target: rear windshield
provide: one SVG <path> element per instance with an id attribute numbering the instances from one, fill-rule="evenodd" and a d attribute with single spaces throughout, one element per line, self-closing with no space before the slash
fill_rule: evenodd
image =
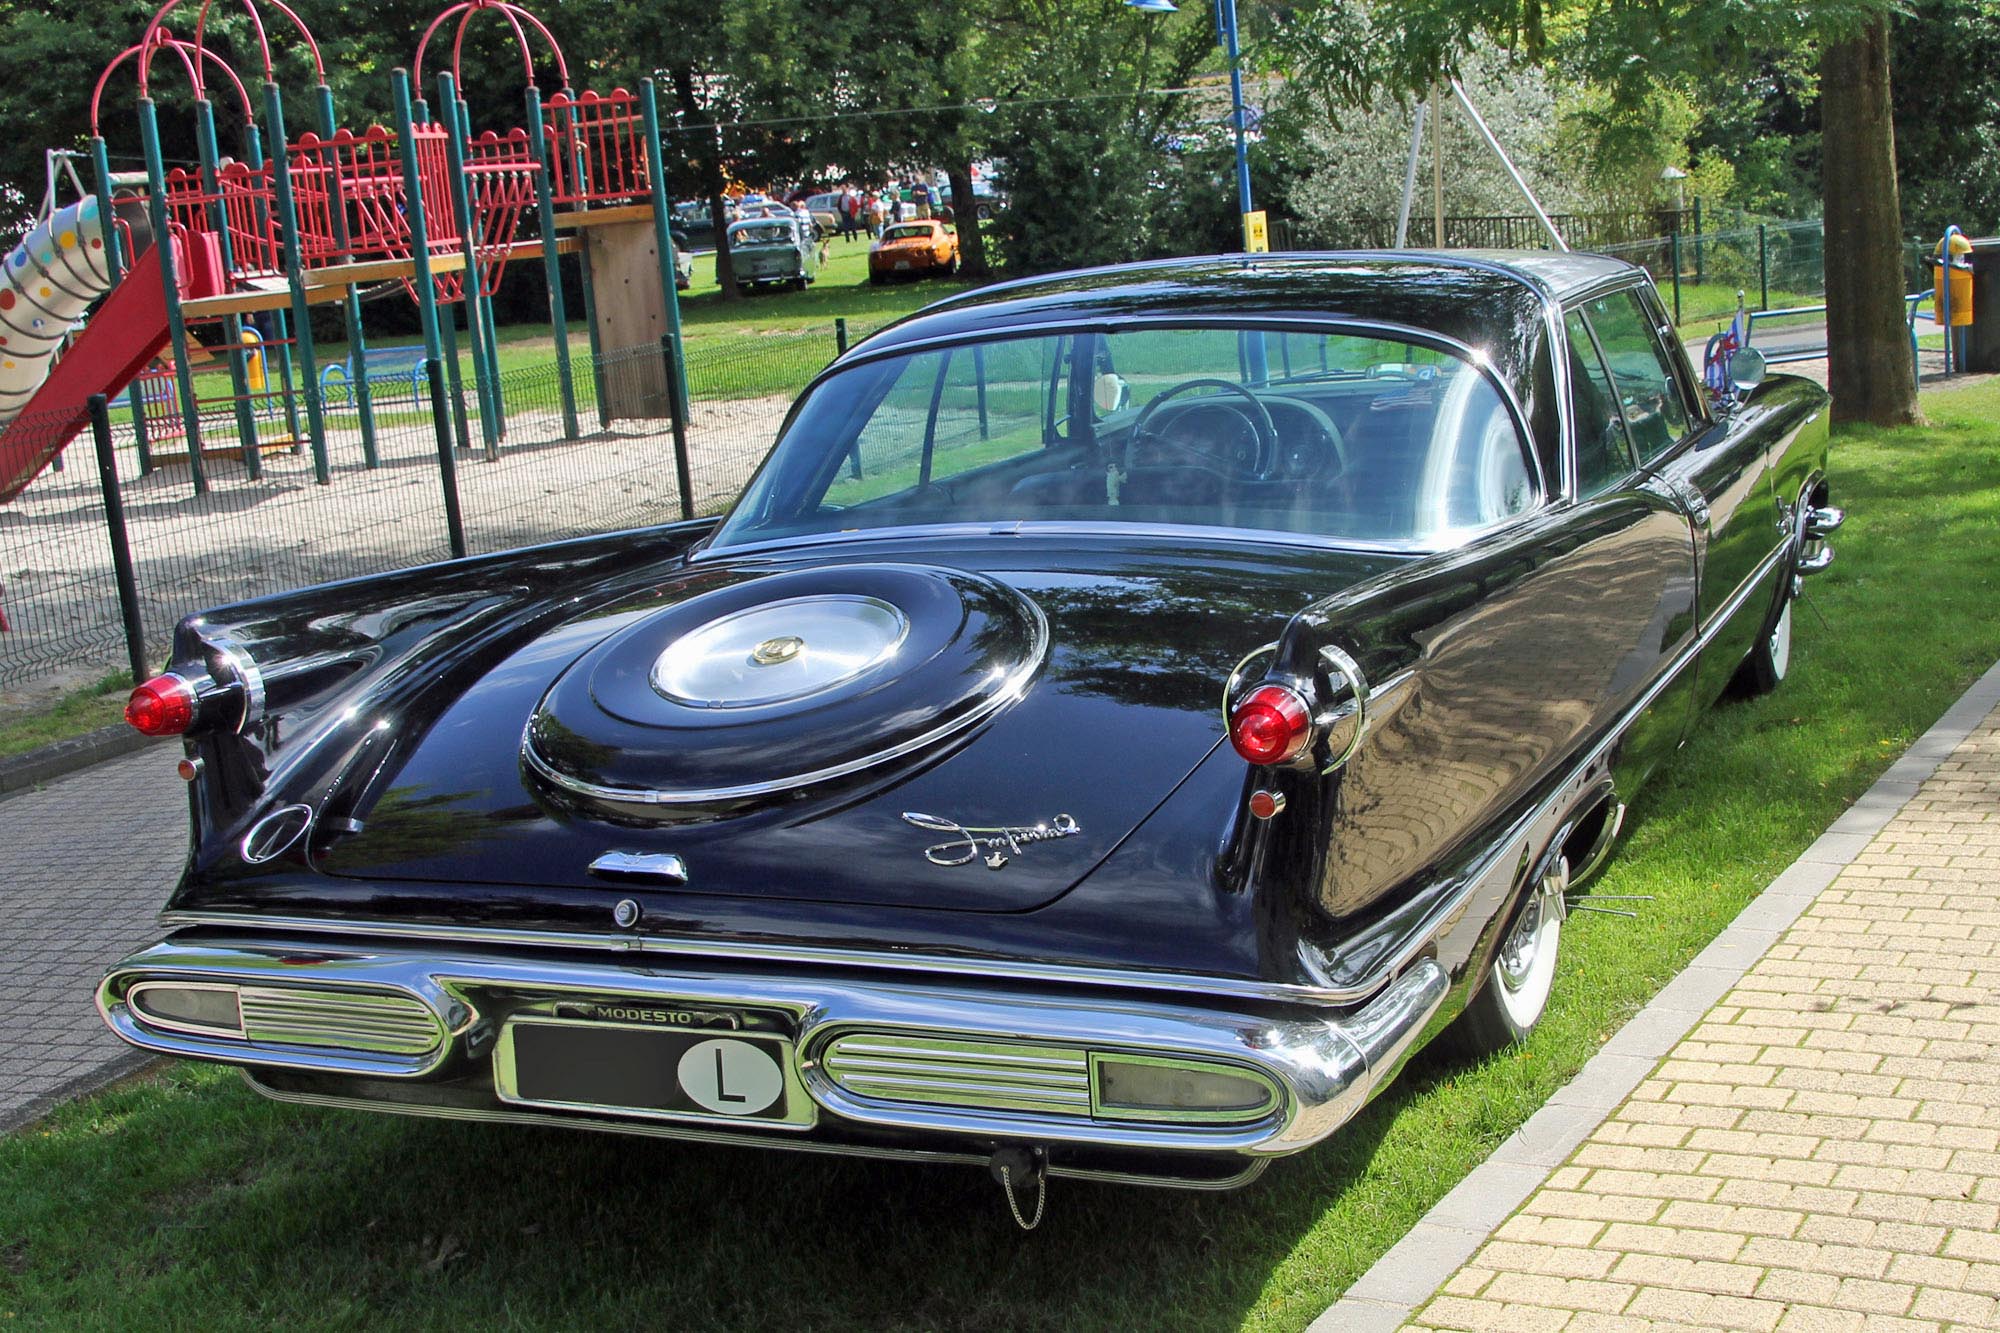
<path id="1" fill-rule="evenodd" d="M 933 229 L 926 225 L 898 225 L 886 228 L 882 234 L 882 240 L 889 241 L 911 239 L 929 240 L 934 236 Z"/>
<path id="2" fill-rule="evenodd" d="M 1164 524 L 1279 531 L 1420 548 L 1447 545 L 1529 509 L 1538 497 L 1528 452 L 1508 406 L 1486 372 L 1447 351 L 1374 333 L 1207 326 L 1035 334 L 909 353 L 855 364 L 829 375 L 803 400 L 773 453 L 716 535 L 722 547 L 790 537 L 937 523 Z"/>
<path id="3" fill-rule="evenodd" d="M 734 234 L 733 242 L 738 245 L 788 244 L 792 242 L 793 232 L 789 224 L 773 224 L 742 227 Z"/>

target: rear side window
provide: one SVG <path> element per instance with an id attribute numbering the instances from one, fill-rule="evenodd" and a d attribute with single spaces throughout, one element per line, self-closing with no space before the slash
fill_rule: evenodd
<path id="1" fill-rule="evenodd" d="M 1595 333 L 1640 460 L 1650 462 L 1689 434 L 1690 418 L 1677 379 L 1636 292 L 1628 290 L 1591 300 L 1583 308 L 1589 324 Z"/>
<path id="2" fill-rule="evenodd" d="M 1632 472 L 1634 465 L 1617 394 L 1581 314 L 1573 310 L 1566 315 L 1571 404 L 1577 443 L 1578 483 L 1579 497 L 1586 498 L 1605 492 Z"/>

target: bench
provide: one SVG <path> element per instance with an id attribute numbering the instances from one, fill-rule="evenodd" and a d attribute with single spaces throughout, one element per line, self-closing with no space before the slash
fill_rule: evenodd
<path id="1" fill-rule="evenodd" d="M 379 382 L 404 380 L 408 382 L 414 403 L 422 404 L 427 394 L 428 385 L 425 373 L 425 348 L 420 344 L 365 348 L 361 373 L 372 387 Z M 351 356 L 343 363 L 329 364 L 321 370 L 320 383 L 323 404 L 334 405 L 336 391 L 352 404 L 352 388 L 356 373 L 355 359 Z"/>

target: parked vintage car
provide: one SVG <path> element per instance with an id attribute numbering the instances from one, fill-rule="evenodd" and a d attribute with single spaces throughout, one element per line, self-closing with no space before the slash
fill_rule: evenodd
<path id="1" fill-rule="evenodd" d="M 784 285 L 803 291 L 817 278 L 817 250 L 810 221 L 777 204 L 770 212 L 731 223 L 727 234 L 736 285 L 744 293 L 763 285 Z"/>
<path id="2" fill-rule="evenodd" d="M 936 305 L 853 347 L 807 387 L 764 465 L 728 516 L 566 542 L 272 596 L 184 620 L 168 672 L 135 691 L 127 716 L 145 732 L 184 736 L 195 845 L 157 944 L 111 967 L 96 998 L 111 1029 L 143 1049 L 243 1066 L 257 1090 L 293 1102 L 492 1121 L 551 1122 L 736 1144 L 988 1164 L 1023 1196 L 1055 1176 L 1227 1187 L 1333 1133 L 1440 1028 L 1474 1051 L 1499 1049 L 1536 1026 L 1558 961 L 1567 893 L 1607 856 L 1632 793 L 1730 684 L 1768 690 L 1787 673 L 1796 581 L 1830 561 L 1824 392 L 1785 376 L 1710 399 L 1642 271 L 1600 256 L 1363 255 L 1229 257 L 1127 266 L 995 286 Z"/>
<path id="3" fill-rule="evenodd" d="M 921 277 L 934 274 L 951 275 L 958 271 L 960 257 L 957 233 L 936 218 L 889 224 L 871 245 L 869 253 L 869 276 L 871 283 L 882 284 L 894 279 Z"/>

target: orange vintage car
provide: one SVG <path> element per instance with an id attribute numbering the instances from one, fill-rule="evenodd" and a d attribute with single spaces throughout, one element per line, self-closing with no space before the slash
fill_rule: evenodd
<path id="1" fill-rule="evenodd" d="M 871 246 L 869 256 L 869 275 L 871 283 L 882 284 L 894 278 L 921 277 L 930 274 L 955 275 L 960 263 L 959 244 L 955 232 L 938 220 L 919 220 L 890 224 Z"/>

